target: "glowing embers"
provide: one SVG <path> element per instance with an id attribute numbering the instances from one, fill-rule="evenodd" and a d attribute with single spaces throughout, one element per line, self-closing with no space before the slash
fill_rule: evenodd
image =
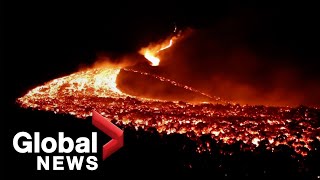
<path id="1" fill-rule="evenodd" d="M 240 141 L 248 145 L 245 149 L 253 150 L 262 143 L 266 144 L 266 148 L 272 151 L 281 145 L 286 145 L 292 148 L 297 153 L 306 156 L 311 149 L 313 140 L 320 140 L 320 128 L 315 123 L 318 119 L 319 110 L 310 108 L 269 107 L 265 106 L 246 106 L 227 104 L 226 105 L 209 103 L 196 105 L 187 103 L 149 100 L 130 97 L 114 88 L 116 85 L 113 78 L 113 74 L 119 71 L 114 69 L 112 70 L 91 70 L 56 79 L 32 90 L 26 95 L 17 101 L 24 107 L 32 107 L 41 110 L 53 111 L 56 113 L 67 113 L 80 118 L 91 116 L 92 109 L 109 118 L 115 119 L 121 124 L 147 129 L 151 127 L 155 128 L 158 132 L 167 134 L 176 133 L 185 134 L 190 138 L 195 140 L 202 135 L 209 135 L 213 138 L 224 143 L 231 144 Z M 98 86 L 106 82 L 98 80 L 103 76 L 110 80 L 105 89 Z M 202 146 L 199 150 L 204 151 L 209 151 Z"/>

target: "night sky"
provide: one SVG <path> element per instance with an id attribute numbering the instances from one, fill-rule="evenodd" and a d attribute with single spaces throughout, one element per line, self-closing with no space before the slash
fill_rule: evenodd
<path id="1" fill-rule="evenodd" d="M 182 2 L 159 1 L 139 2 L 133 1 L 129 3 L 120 1 L 112 2 L 106 1 L 102 4 L 72 2 L 31 2 L 27 1 L 17 2 L 3 2 L 4 15 L 3 32 L 4 58 L 1 58 L 2 77 L 9 88 L 4 89 L 9 93 L 9 101 L 13 101 L 31 88 L 51 79 L 72 73 L 82 67 L 91 66 L 101 54 L 106 55 L 116 62 L 124 56 L 139 57 L 138 50 L 149 43 L 168 37 L 172 32 L 175 24 L 180 30 L 193 29 L 191 33 L 166 52 L 159 68 L 166 76 L 199 89 L 207 93 L 243 103 L 277 105 L 320 105 L 320 72 L 317 65 L 319 58 L 319 31 L 318 22 L 319 12 L 314 4 L 277 4 L 241 4 L 228 1 L 211 3 L 198 1 Z M 4 69 L 9 72 L 4 73 Z"/>

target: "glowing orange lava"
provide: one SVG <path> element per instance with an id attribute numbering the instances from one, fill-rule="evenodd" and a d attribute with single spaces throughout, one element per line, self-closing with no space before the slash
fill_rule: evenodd
<path id="1" fill-rule="evenodd" d="M 292 147 L 298 154 L 305 155 L 311 150 L 310 144 L 316 139 L 320 140 L 320 128 L 314 125 L 318 118 L 319 109 L 308 108 L 273 107 L 261 106 L 250 106 L 230 104 L 215 104 L 205 103 L 196 105 L 187 103 L 180 102 L 160 101 L 141 98 L 131 96 L 122 92 L 117 88 L 116 79 L 121 69 L 119 68 L 94 68 L 88 70 L 77 72 L 68 76 L 55 79 L 31 90 L 24 96 L 17 100 L 20 105 L 26 108 L 31 107 L 39 110 L 52 111 L 56 113 L 67 113 L 75 116 L 79 118 L 85 118 L 91 115 L 92 109 L 109 118 L 116 119 L 121 125 L 132 125 L 146 129 L 150 127 L 156 128 L 158 132 L 169 134 L 174 133 L 186 134 L 191 139 L 207 134 L 213 138 L 231 144 L 237 141 L 241 141 L 249 145 L 251 150 L 260 145 L 265 139 L 268 143 L 267 148 L 271 150 L 282 144 Z M 209 147 L 199 144 L 198 152 L 211 151 Z M 161 79 L 164 81 L 170 81 L 167 79 Z M 173 86 L 176 82 L 172 81 Z"/>
<path id="2" fill-rule="evenodd" d="M 116 79 L 121 69 L 119 68 L 97 68 L 78 72 L 64 77 L 58 78 L 46 83 L 31 90 L 23 97 L 18 99 L 20 103 L 36 108 L 40 105 L 34 102 L 43 98 L 54 99 L 58 99 L 63 96 L 86 97 L 101 97 L 120 98 L 124 98 L 130 96 L 123 93 L 117 88 Z"/>
<path id="3" fill-rule="evenodd" d="M 101 67 L 89 69 L 74 73 L 70 75 L 55 79 L 35 88 L 31 90 L 25 95 L 16 101 L 24 108 L 32 108 L 40 110 L 51 111 L 55 113 L 66 113 L 81 118 L 85 118 L 91 115 L 93 108 L 102 115 L 116 120 L 121 125 L 132 125 L 136 128 L 140 127 L 144 129 L 155 128 L 158 132 L 168 134 L 175 133 L 186 134 L 189 138 L 197 140 L 197 138 L 203 135 L 208 135 L 215 139 L 228 144 L 232 144 L 238 141 L 245 143 L 249 147 L 244 148 L 252 151 L 263 143 L 268 149 L 273 151 L 277 146 L 286 145 L 290 147 L 298 154 L 303 155 L 307 155 L 309 151 L 313 150 L 311 145 L 314 140 L 320 140 L 319 113 L 319 109 L 303 107 L 294 108 L 286 107 L 250 106 L 246 105 L 232 104 L 222 100 L 218 97 L 210 96 L 204 93 L 169 79 L 147 73 L 119 67 Z M 116 81 L 117 77 L 121 70 L 137 73 L 154 78 L 202 95 L 212 99 L 211 103 L 207 103 L 193 104 L 182 102 L 161 101 L 142 97 L 135 97 L 127 94 L 118 89 Z M 161 60 L 157 56 L 158 52 L 170 47 L 174 40 L 170 39 L 158 45 L 145 48 L 141 51 L 153 65 L 158 65 Z M 199 144 L 197 151 L 201 153 L 205 151 L 211 152 L 211 148 L 209 145 Z"/>

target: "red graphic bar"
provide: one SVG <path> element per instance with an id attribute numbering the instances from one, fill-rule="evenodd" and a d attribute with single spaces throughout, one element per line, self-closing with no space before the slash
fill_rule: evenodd
<path id="1" fill-rule="evenodd" d="M 103 151 L 102 155 L 103 160 L 104 160 L 112 154 L 121 148 L 124 144 L 124 142 L 123 131 L 111 122 L 111 120 L 109 120 L 101 115 L 97 112 L 93 110 L 92 115 L 92 124 L 100 130 L 112 138 L 112 140 L 111 140 L 103 146 Z"/>

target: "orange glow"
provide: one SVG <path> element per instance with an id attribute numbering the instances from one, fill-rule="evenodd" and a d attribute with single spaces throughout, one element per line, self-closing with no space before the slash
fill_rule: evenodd
<path id="1" fill-rule="evenodd" d="M 158 66 L 160 64 L 160 60 L 159 53 L 160 52 L 171 47 L 173 43 L 177 38 L 178 37 L 173 37 L 171 38 L 166 40 L 159 44 L 152 44 L 147 47 L 143 48 L 140 50 L 140 54 L 144 55 L 145 58 L 150 62 L 152 66 Z"/>
<path id="2" fill-rule="evenodd" d="M 263 140 L 267 140 L 268 144 L 267 148 L 272 149 L 282 144 L 292 147 L 298 154 L 307 155 L 312 146 L 308 145 L 315 139 L 320 139 L 318 133 L 320 128 L 314 127 L 311 123 L 318 117 L 311 115 L 317 113 L 310 113 L 306 116 L 302 110 L 288 107 L 278 107 L 256 106 L 229 104 L 213 104 L 209 103 L 193 104 L 179 102 L 163 101 L 132 96 L 120 91 L 117 87 L 116 80 L 121 68 L 113 67 L 105 67 L 101 68 L 94 68 L 74 73 L 70 75 L 55 79 L 31 90 L 25 95 L 16 101 L 23 107 L 47 111 L 52 111 L 56 113 L 66 113 L 81 118 L 85 118 L 91 115 L 92 109 L 109 118 L 115 119 L 119 124 L 133 126 L 137 129 L 140 127 L 144 129 L 151 127 L 156 128 L 158 132 L 168 134 L 174 133 L 185 134 L 192 139 L 208 133 L 213 138 L 228 144 L 240 141 L 250 145 L 250 150 L 254 149 Z M 157 80 L 167 81 L 176 86 L 182 86 L 182 85 L 164 78 L 156 76 Z M 289 127 L 292 121 L 297 121 L 299 126 L 293 128 Z M 198 151 L 211 151 L 210 147 L 202 146 Z M 297 132 L 301 132 L 301 139 L 296 136 Z M 307 109 L 308 112 L 315 111 L 319 111 L 316 109 Z M 190 90 L 188 86 L 183 86 L 186 90 Z M 136 72 L 128 69 L 121 69 L 127 71 Z M 146 77 L 153 75 L 145 73 Z"/>
<path id="3" fill-rule="evenodd" d="M 316 139 L 320 140 L 320 127 L 317 127 L 312 123 L 317 121 L 319 110 L 312 108 L 271 107 L 267 106 L 261 106 L 241 105 L 225 101 L 218 97 L 208 95 L 191 87 L 179 83 L 163 77 L 148 73 L 125 68 L 108 66 L 89 69 L 77 72 L 48 82 L 31 90 L 25 95 L 16 100 L 22 107 L 73 115 L 79 118 L 85 118 L 92 115 L 92 109 L 94 109 L 102 115 L 109 118 L 117 120 L 118 124 L 124 126 L 128 125 L 133 126 L 137 129 L 140 127 L 147 130 L 151 127 L 156 129 L 160 133 L 169 134 L 173 133 L 186 134 L 186 136 L 193 140 L 205 134 L 209 135 L 214 139 L 225 143 L 230 144 L 240 141 L 251 146 L 243 148 L 252 150 L 258 146 L 265 140 L 268 142 L 267 149 L 275 150 L 275 147 L 283 144 L 293 148 L 295 152 L 304 156 L 312 149 L 311 143 Z M 121 70 L 148 76 L 195 93 L 200 94 L 209 98 L 210 102 L 195 104 L 180 102 L 176 102 L 153 99 L 147 99 L 143 97 L 138 97 L 127 94 L 118 89 L 116 81 Z M 159 45 L 151 46 L 140 51 L 154 66 L 159 65 L 160 61 L 157 53 L 172 46 L 175 38 L 172 38 Z M 204 146 L 200 144 L 196 151 L 200 153 L 206 151 L 212 152 L 209 145 Z"/>

